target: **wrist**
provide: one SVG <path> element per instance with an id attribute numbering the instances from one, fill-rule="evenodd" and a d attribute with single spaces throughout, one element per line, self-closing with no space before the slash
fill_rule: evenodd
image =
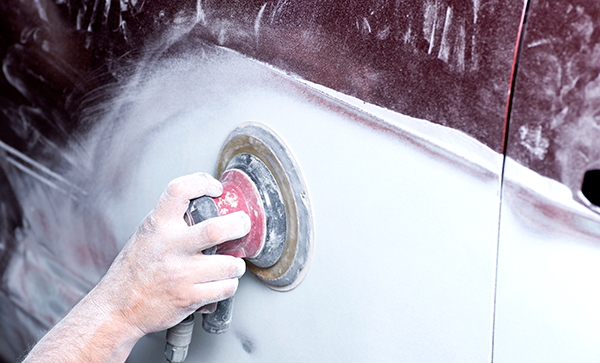
<path id="1" fill-rule="evenodd" d="M 114 303 L 115 298 L 106 297 L 102 291 L 99 289 L 100 285 L 93 290 L 78 304 L 78 308 L 87 310 L 85 314 L 98 323 L 99 330 L 106 334 L 112 335 L 116 342 L 120 342 L 131 341 L 136 342 L 146 334 L 137 326 L 132 323 L 127 317 L 127 315 L 119 305 Z"/>

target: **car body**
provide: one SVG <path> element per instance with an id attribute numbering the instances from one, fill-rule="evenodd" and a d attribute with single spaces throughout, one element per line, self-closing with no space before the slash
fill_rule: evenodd
<path id="1" fill-rule="evenodd" d="M 600 217 L 590 197 L 581 191 L 584 175 L 600 163 L 596 117 L 600 48 L 600 7 L 591 1 L 485 1 L 431 0 L 326 2 L 321 0 L 223 2 L 67 1 L 3 4 L 0 148 L 0 274 L 0 357 L 12 362 L 98 282 L 137 224 L 152 208 L 164 186 L 175 177 L 197 171 L 215 172 L 221 146 L 232 128 L 249 121 L 265 124 L 287 144 L 303 174 L 313 210 L 315 246 L 309 271 L 299 287 L 287 292 L 272 291 L 247 273 L 238 289 L 231 332 L 213 336 L 196 329 L 188 361 L 405 361 L 430 362 L 598 361 L 600 315 L 594 311 L 598 303 Z M 134 348 L 130 361 L 163 361 L 164 331 L 144 337 Z"/>

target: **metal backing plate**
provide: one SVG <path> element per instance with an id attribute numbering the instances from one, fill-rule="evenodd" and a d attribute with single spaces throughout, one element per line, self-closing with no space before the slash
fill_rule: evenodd
<path id="1" fill-rule="evenodd" d="M 287 291 L 296 287 L 306 276 L 314 248 L 314 237 L 312 213 L 306 187 L 298 166 L 289 150 L 278 136 L 270 129 L 259 123 L 249 122 L 237 126 L 228 136 L 221 151 L 217 169 L 217 179 L 225 171 L 231 159 L 239 154 L 246 153 L 254 155 L 262 161 L 272 173 L 281 191 L 286 211 L 287 232 L 285 246 L 281 258 L 273 266 L 265 268 L 259 267 L 247 261 L 248 269 L 265 285 L 277 291 Z"/>

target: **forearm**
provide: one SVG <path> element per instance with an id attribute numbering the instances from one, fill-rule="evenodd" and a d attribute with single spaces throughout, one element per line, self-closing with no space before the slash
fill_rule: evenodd
<path id="1" fill-rule="evenodd" d="M 73 308 L 70 313 L 42 338 L 25 359 L 23 363 L 48 362 L 66 363 L 71 362 L 125 362 L 135 343 L 144 335 L 139 329 L 130 326 L 123 321 L 119 312 L 100 306 L 96 294 L 92 292 Z"/>

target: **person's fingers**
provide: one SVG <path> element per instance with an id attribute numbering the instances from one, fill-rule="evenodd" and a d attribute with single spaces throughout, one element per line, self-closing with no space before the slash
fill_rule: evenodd
<path id="1" fill-rule="evenodd" d="M 161 195 L 154 211 L 154 217 L 156 221 L 170 221 L 174 220 L 181 221 L 189 205 L 189 200 L 197 198 L 206 195 L 213 197 L 219 197 L 222 193 L 222 187 L 221 183 L 211 176 L 204 173 L 196 173 L 177 178 L 171 181 Z"/>
<path id="2" fill-rule="evenodd" d="M 206 305 L 230 298 L 235 294 L 239 283 L 238 279 L 230 279 L 226 280 L 222 280 L 198 284 L 194 285 L 194 289 L 193 293 L 199 303 L 196 309 L 198 309 Z"/>
<path id="3" fill-rule="evenodd" d="M 245 263 L 242 259 L 224 255 L 206 255 L 199 254 L 192 256 L 190 256 L 187 265 L 187 273 L 189 273 L 191 277 L 191 281 L 195 284 L 204 283 L 241 277 L 245 272 L 246 268 Z"/>
<path id="4" fill-rule="evenodd" d="M 191 253 L 196 253 L 226 241 L 237 239 L 243 237 L 250 231 L 251 225 L 250 218 L 242 211 L 222 216 L 209 219 L 199 224 L 191 226 L 180 231 L 187 250 Z"/>
<path id="5" fill-rule="evenodd" d="M 217 303 L 212 303 L 210 304 L 204 305 L 197 310 L 197 312 L 204 314 L 211 314 L 215 312 L 217 307 Z"/>

